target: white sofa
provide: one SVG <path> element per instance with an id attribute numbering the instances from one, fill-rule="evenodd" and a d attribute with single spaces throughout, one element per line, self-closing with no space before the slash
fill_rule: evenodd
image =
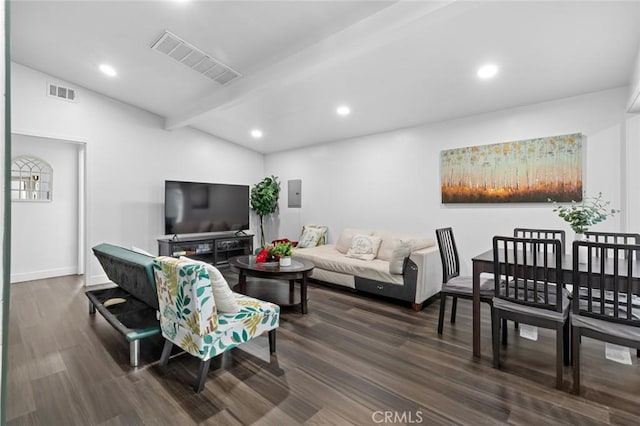
<path id="1" fill-rule="evenodd" d="M 419 311 L 424 301 L 440 292 L 442 283 L 442 267 L 437 246 L 434 240 L 422 236 L 402 233 L 349 228 L 343 231 L 335 244 L 329 244 L 308 248 L 296 248 L 293 253 L 294 257 L 306 259 L 314 263 L 315 267 L 311 275 L 312 279 L 410 302 L 414 310 Z M 382 241 L 374 260 L 363 260 L 346 256 L 354 235 L 370 235 L 380 237 Z M 390 270 L 390 260 L 398 258 L 398 249 L 402 242 L 405 246 L 410 245 L 410 254 L 404 258 L 400 257 L 402 264 L 395 269 L 393 274 Z"/>

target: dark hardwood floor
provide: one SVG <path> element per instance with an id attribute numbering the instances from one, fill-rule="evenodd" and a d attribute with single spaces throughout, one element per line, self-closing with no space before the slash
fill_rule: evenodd
<path id="1" fill-rule="evenodd" d="M 142 341 L 140 368 L 129 367 L 128 344 L 100 315 L 88 316 L 88 303 L 79 277 L 72 276 L 12 285 L 9 333 L 8 396 L 7 420 L 9 425 L 191 425 L 266 425 L 467 424 L 562 424 L 579 425 L 602 424 L 640 425 L 640 367 L 634 352 L 632 367 L 604 360 L 604 344 L 583 338 L 582 397 L 568 393 L 571 381 L 570 369 L 565 370 L 565 392 L 554 389 L 554 334 L 541 329 L 538 343 L 519 338 L 511 325 L 509 347 L 503 351 L 501 370 L 492 369 L 489 310 L 483 305 L 483 360 L 473 360 L 471 349 L 471 302 L 459 301 L 457 324 L 446 323 L 442 338 L 436 332 L 439 303 L 432 303 L 416 314 L 411 307 L 316 285 L 309 287 L 309 315 L 290 310 L 283 310 L 277 340 L 277 354 L 269 358 L 267 337 L 259 338 L 225 354 L 213 364 L 202 394 L 192 392 L 199 361 L 185 354 L 176 354 L 164 369 L 157 366 L 163 344 L 161 338 Z M 226 271 L 231 283 L 236 279 Z"/>

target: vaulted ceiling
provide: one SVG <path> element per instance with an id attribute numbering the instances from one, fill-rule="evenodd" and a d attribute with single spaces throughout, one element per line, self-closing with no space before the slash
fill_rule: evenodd
<path id="1" fill-rule="evenodd" d="M 13 1 L 11 7 L 11 59 L 82 88 L 87 88 L 165 117 L 166 129 L 190 126 L 224 139 L 266 153 L 519 106 L 632 84 L 640 42 L 640 2 L 636 1 L 490 1 L 393 2 L 377 1 Z M 166 30 L 241 75 L 224 85 L 151 48 Z M 492 79 L 480 80 L 475 73 L 485 62 L 498 65 L 498 74 Z M 104 62 L 116 68 L 117 77 L 107 77 L 97 69 Z M 348 105 L 352 113 L 341 117 L 334 112 L 339 105 Z M 249 134 L 252 129 L 261 129 L 263 137 L 257 140 Z"/>

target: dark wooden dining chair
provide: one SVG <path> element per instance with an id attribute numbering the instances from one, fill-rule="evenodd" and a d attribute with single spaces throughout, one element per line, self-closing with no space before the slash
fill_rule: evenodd
<path id="1" fill-rule="evenodd" d="M 547 239 L 557 239 L 561 241 L 561 246 L 563 253 L 566 245 L 565 232 L 564 230 L 542 229 L 530 228 L 514 228 L 514 232 L 513 236 L 517 238 Z"/>
<path id="2" fill-rule="evenodd" d="M 591 241 L 618 244 L 633 244 L 640 245 L 640 234 L 634 233 L 603 232 L 602 232 L 588 231 L 584 235 Z M 613 255 L 613 250 L 605 250 L 605 257 L 611 258 Z M 640 259 L 640 251 L 636 251 L 634 256 L 630 258 Z M 600 255 L 600 250 L 596 248 L 594 251 L 596 256 Z M 635 306 L 640 308 L 640 301 L 634 302 Z M 629 253 L 624 253 L 625 259 L 628 254 L 634 255 L 634 251 Z M 638 349 L 636 354 L 639 359 L 640 357 L 640 349 Z"/>
<path id="3" fill-rule="evenodd" d="M 629 233 L 605 232 L 585 231 L 585 236 L 588 240 L 596 242 L 619 244 L 633 244 L 637 245 L 640 244 L 640 234 Z M 612 254 L 609 250 L 606 257 L 611 257 Z M 640 252 L 636 252 L 636 258 L 640 258 Z"/>
<path id="4" fill-rule="evenodd" d="M 581 335 L 622 346 L 634 348 L 640 352 L 640 306 L 636 301 L 640 296 L 640 266 L 632 254 L 640 251 L 640 244 L 621 244 L 597 242 L 584 240 L 573 242 L 573 279 L 574 287 L 580 287 L 580 296 L 579 303 L 574 303 L 571 319 L 572 332 L 573 393 L 580 394 L 580 349 Z M 589 253 L 586 264 L 579 264 L 578 253 L 580 247 L 586 247 Z M 594 253 L 609 252 L 612 256 L 598 256 Z"/>
<path id="5" fill-rule="evenodd" d="M 500 368 L 500 325 L 502 320 L 506 319 L 556 331 L 556 387 L 561 388 L 563 381 L 563 365 L 569 365 L 569 316 L 570 300 L 564 286 L 561 273 L 557 275 L 556 271 L 562 271 L 562 250 L 561 241 L 556 239 L 535 239 L 495 236 L 493 240 L 494 264 L 495 279 L 505 278 L 508 285 L 496 287 L 493 302 L 493 362 L 495 368 Z"/>
<path id="6" fill-rule="evenodd" d="M 436 229 L 436 235 L 442 263 L 443 277 L 443 282 L 440 294 L 440 306 L 438 326 L 438 334 L 442 334 L 446 307 L 446 300 L 448 296 L 452 297 L 451 319 L 451 323 L 455 323 L 457 304 L 457 299 L 460 298 L 472 300 L 473 296 L 473 282 L 471 276 L 460 276 L 460 266 L 459 257 L 452 229 L 450 226 L 446 228 Z M 480 286 L 480 301 L 487 303 L 491 306 L 494 293 L 494 280 L 490 278 L 481 281 Z"/>
<path id="7" fill-rule="evenodd" d="M 563 254 L 566 246 L 566 235 L 564 230 L 551 229 L 529 228 L 514 228 L 514 232 L 513 236 L 517 238 L 524 238 L 547 239 L 559 239 L 561 242 L 561 249 Z M 503 342 L 506 343 L 506 334 L 503 330 Z M 516 329 L 520 328 L 518 322 L 514 323 Z M 551 249 L 555 249 L 554 245 Z"/>

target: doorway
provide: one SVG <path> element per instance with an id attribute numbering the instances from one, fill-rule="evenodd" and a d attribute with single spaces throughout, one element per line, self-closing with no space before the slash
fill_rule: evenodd
<path id="1" fill-rule="evenodd" d="M 83 275 L 84 282 L 86 240 L 85 217 L 85 175 L 86 144 L 82 142 L 14 132 L 12 136 L 12 158 L 27 155 L 42 159 L 52 167 L 52 184 L 50 200 L 32 202 L 12 201 L 11 283 L 69 275 Z"/>

